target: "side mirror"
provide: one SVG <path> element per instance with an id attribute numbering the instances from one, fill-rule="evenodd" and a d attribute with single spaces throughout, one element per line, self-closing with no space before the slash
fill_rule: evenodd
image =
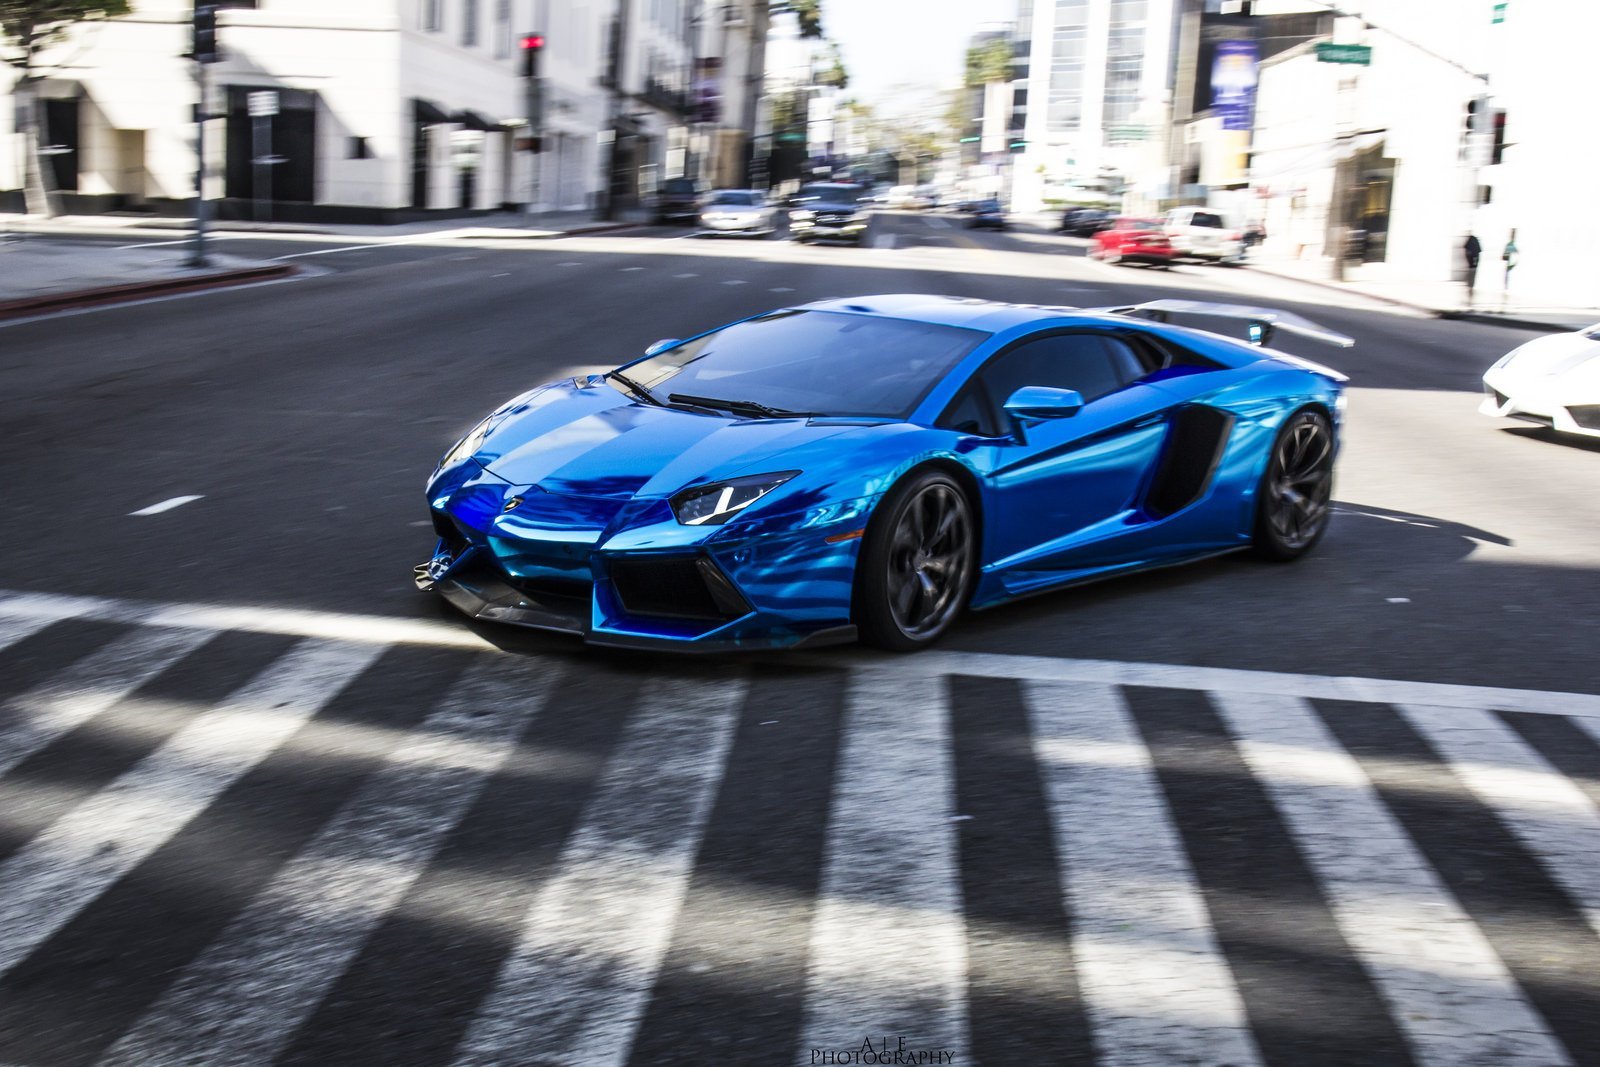
<path id="1" fill-rule="evenodd" d="M 654 356 L 660 352 L 673 347 L 681 343 L 681 339 L 673 338 L 665 338 L 657 341 L 648 346 L 644 353 L 646 357 Z"/>
<path id="2" fill-rule="evenodd" d="M 1074 416 L 1085 404 L 1080 393 L 1075 390 L 1036 386 L 1018 388 L 1005 403 L 1004 410 L 1013 418 L 1023 421 L 1037 421 Z"/>

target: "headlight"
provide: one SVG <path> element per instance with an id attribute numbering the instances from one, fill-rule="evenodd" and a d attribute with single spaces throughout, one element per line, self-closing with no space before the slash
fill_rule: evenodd
<path id="1" fill-rule="evenodd" d="M 791 210 L 790 215 L 791 220 L 810 220 L 814 218 L 814 211 L 801 209 L 800 210 Z"/>
<path id="2" fill-rule="evenodd" d="M 672 510 L 679 523 L 687 525 L 719 525 L 797 475 L 799 471 L 787 471 L 760 475 L 742 477 L 683 490 L 670 499 Z"/>
<path id="3" fill-rule="evenodd" d="M 482 420 L 476 427 L 452 447 L 439 462 L 440 467 L 448 466 L 474 455 L 481 446 L 489 433 L 496 418 L 492 415 Z"/>

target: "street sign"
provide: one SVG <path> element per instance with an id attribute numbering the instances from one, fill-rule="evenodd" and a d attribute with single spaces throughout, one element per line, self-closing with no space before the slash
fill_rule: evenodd
<path id="1" fill-rule="evenodd" d="M 279 113 L 279 100 L 277 91 L 253 91 L 248 94 L 248 114 L 252 117 L 262 117 L 273 116 Z"/>
<path id="2" fill-rule="evenodd" d="M 1370 65 L 1372 50 L 1371 46 L 1342 44 L 1336 44 L 1328 42 L 1319 42 L 1316 46 L 1316 55 L 1319 62 L 1365 65 Z"/>
<path id="3" fill-rule="evenodd" d="M 1491 22 L 1494 24 L 1503 23 L 1505 19 L 1507 3 L 1503 0 L 1493 4 Z"/>

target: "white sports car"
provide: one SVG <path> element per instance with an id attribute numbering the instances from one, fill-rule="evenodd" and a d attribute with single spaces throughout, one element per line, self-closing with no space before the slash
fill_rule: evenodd
<path id="1" fill-rule="evenodd" d="M 1581 331 L 1549 335 L 1525 343 L 1498 360 L 1483 376 L 1486 395 L 1479 412 L 1495 417 L 1519 419 L 1551 426 L 1557 431 L 1600 438 L 1600 323 Z"/>

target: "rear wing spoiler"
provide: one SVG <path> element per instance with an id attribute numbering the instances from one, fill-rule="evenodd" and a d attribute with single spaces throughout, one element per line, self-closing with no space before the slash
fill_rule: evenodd
<path id="1" fill-rule="evenodd" d="M 1243 320 L 1248 323 L 1248 341 L 1255 345 L 1268 345 L 1275 332 L 1280 329 L 1328 344 L 1346 348 L 1354 345 L 1354 339 L 1292 313 L 1272 308 L 1176 299 L 1163 299 L 1139 304 L 1085 309 L 1149 319 L 1165 323 L 1172 314 L 1196 315 Z"/>

